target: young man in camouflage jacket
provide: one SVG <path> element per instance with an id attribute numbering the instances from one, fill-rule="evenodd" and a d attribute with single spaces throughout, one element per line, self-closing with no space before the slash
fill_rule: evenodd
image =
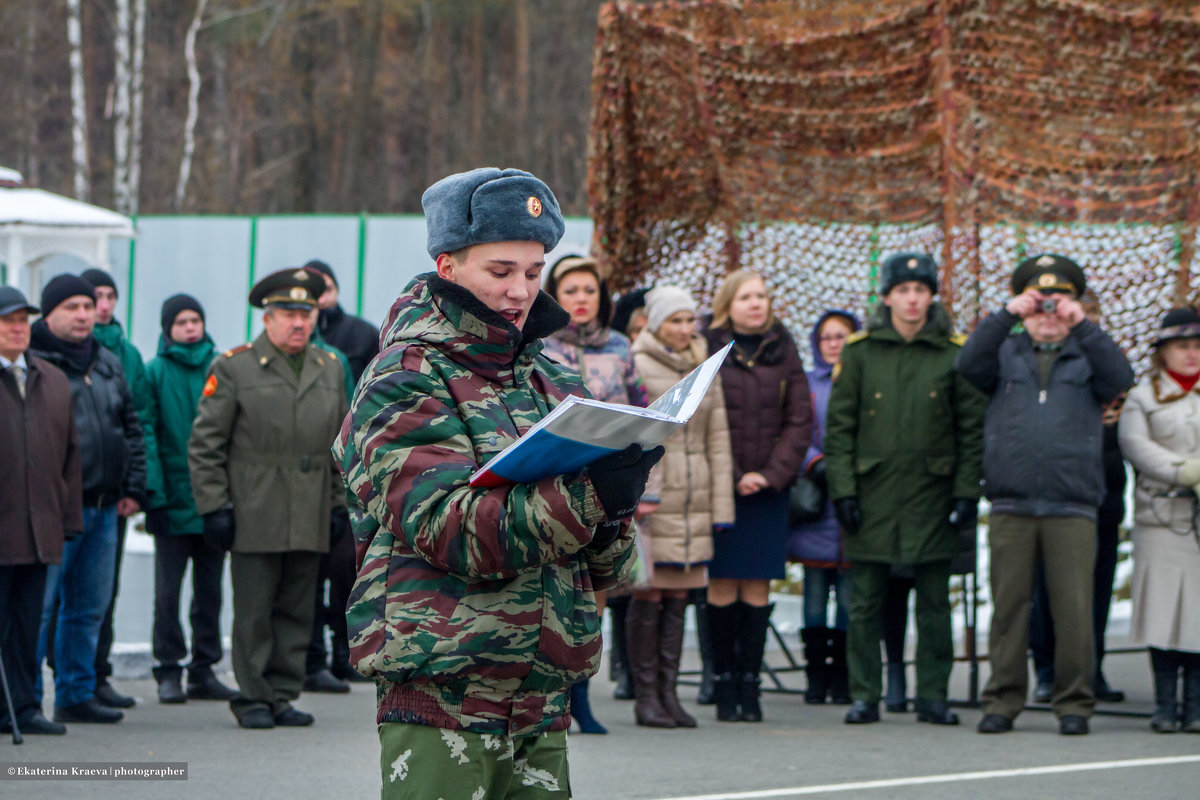
<path id="1" fill-rule="evenodd" d="M 629 574 L 634 556 L 629 520 L 662 448 L 644 452 L 637 447 L 601 460 L 581 472 L 496 488 L 470 487 L 469 477 L 569 396 L 586 393 L 582 379 L 541 355 L 541 338 L 566 325 L 570 317 L 539 289 L 545 252 L 553 248 L 565 230 L 556 199 L 546 185 L 526 172 L 488 168 L 450 176 L 428 188 L 422 199 L 436 271 L 416 277 L 392 307 L 379 355 L 364 373 L 334 452 L 346 478 L 359 572 L 348 611 L 352 667 L 378 681 L 383 797 L 569 797 L 565 731 L 569 725 L 567 688 L 597 671 L 601 645 L 593 590 L 610 588 Z"/>

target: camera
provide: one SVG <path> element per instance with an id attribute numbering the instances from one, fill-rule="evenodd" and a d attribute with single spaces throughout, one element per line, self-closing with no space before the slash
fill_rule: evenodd
<path id="1" fill-rule="evenodd" d="M 1040 313 L 1051 314 L 1056 313 L 1057 307 L 1057 300 L 1053 298 L 1045 298 L 1041 300 L 1040 307 Z"/>

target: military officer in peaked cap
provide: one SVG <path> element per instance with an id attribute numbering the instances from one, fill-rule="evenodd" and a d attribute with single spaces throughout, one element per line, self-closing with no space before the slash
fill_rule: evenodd
<path id="1" fill-rule="evenodd" d="M 234 604 L 232 659 L 240 692 L 230 707 L 243 728 L 310 725 L 314 717 L 290 705 L 300 692 L 305 675 L 305 650 L 311 631 L 319 556 L 328 550 L 332 509 L 344 506 L 344 492 L 328 451 L 347 411 L 342 364 L 333 354 L 310 343 L 317 300 L 324 288 L 322 277 L 302 268 L 289 268 L 264 277 L 250 290 L 250 304 L 263 310 L 264 331 L 253 341 L 215 358 L 205 383 L 189 445 L 189 466 L 197 510 L 203 516 L 205 537 L 218 547 L 230 549 Z"/>

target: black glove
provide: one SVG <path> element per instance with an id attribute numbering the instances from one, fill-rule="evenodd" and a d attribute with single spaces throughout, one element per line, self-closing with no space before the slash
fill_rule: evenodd
<path id="1" fill-rule="evenodd" d="M 862 526 L 862 517 L 861 508 L 857 497 L 852 496 L 834 500 L 835 515 L 839 523 L 849 536 L 858 533 Z"/>
<path id="2" fill-rule="evenodd" d="M 203 534 L 206 541 L 211 547 L 223 551 L 230 550 L 233 546 L 235 535 L 235 521 L 234 512 L 230 507 L 203 515 Z"/>
<path id="3" fill-rule="evenodd" d="M 330 546 L 332 547 L 344 537 L 349 532 L 350 526 L 348 511 L 344 506 L 332 508 L 330 515 Z"/>
<path id="4" fill-rule="evenodd" d="M 601 458 L 587 467 L 588 474 L 607 516 L 611 522 L 632 516 L 644 491 L 651 468 L 664 456 L 665 450 L 661 445 L 644 451 L 640 445 L 634 444 L 624 450 Z"/>
<path id="5" fill-rule="evenodd" d="M 150 509 L 145 512 L 145 519 L 144 526 L 147 533 L 154 535 L 167 535 L 169 532 L 169 513 L 167 507 Z"/>
<path id="6" fill-rule="evenodd" d="M 973 530 L 977 527 L 978 507 L 978 500 L 963 498 L 954 498 L 953 509 L 949 518 L 950 524 L 959 530 Z"/>
<path id="7" fill-rule="evenodd" d="M 807 476 L 810 480 L 824 491 L 827 491 L 826 463 L 824 457 L 819 457 L 809 468 L 807 472 Z"/>
<path id="8" fill-rule="evenodd" d="M 594 548 L 599 549 L 604 549 L 610 546 L 618 537 L 620 533 L 622 525 L 621 521 L 605 521 L 596 526 L 590 545 Z"/>

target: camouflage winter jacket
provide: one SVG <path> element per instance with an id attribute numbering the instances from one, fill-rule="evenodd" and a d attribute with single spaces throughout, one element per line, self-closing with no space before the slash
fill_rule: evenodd
<path id="1" fill-rule="evenodd" d="M 613 587 L 632 570 L 634 553 L 628 521 L 609 523 L 586 471 L 503 488 L 469 488 L 468 478 L 570 394 L 586 393 L 581 378 L 542 355 L 541 337 L 566 324 L 568 317 L 545 293 L 539 296 L 522 333 L 466 291 L 429 273 L 415 279 L 391 308 L 381 351 L 362 376 L 333 454 L 344 474 L 355 537 L 358 573 L 347 611 L 352 665 L 379 683 L 377 722 L 401 722 L 494 734 L 527 735 L 567 728 L 566 688 L 596 672 L 601 646 L 594 590 Z M 620 524 L 616 542 L 603 550 L 590 544 L 597 525 Z"/>

